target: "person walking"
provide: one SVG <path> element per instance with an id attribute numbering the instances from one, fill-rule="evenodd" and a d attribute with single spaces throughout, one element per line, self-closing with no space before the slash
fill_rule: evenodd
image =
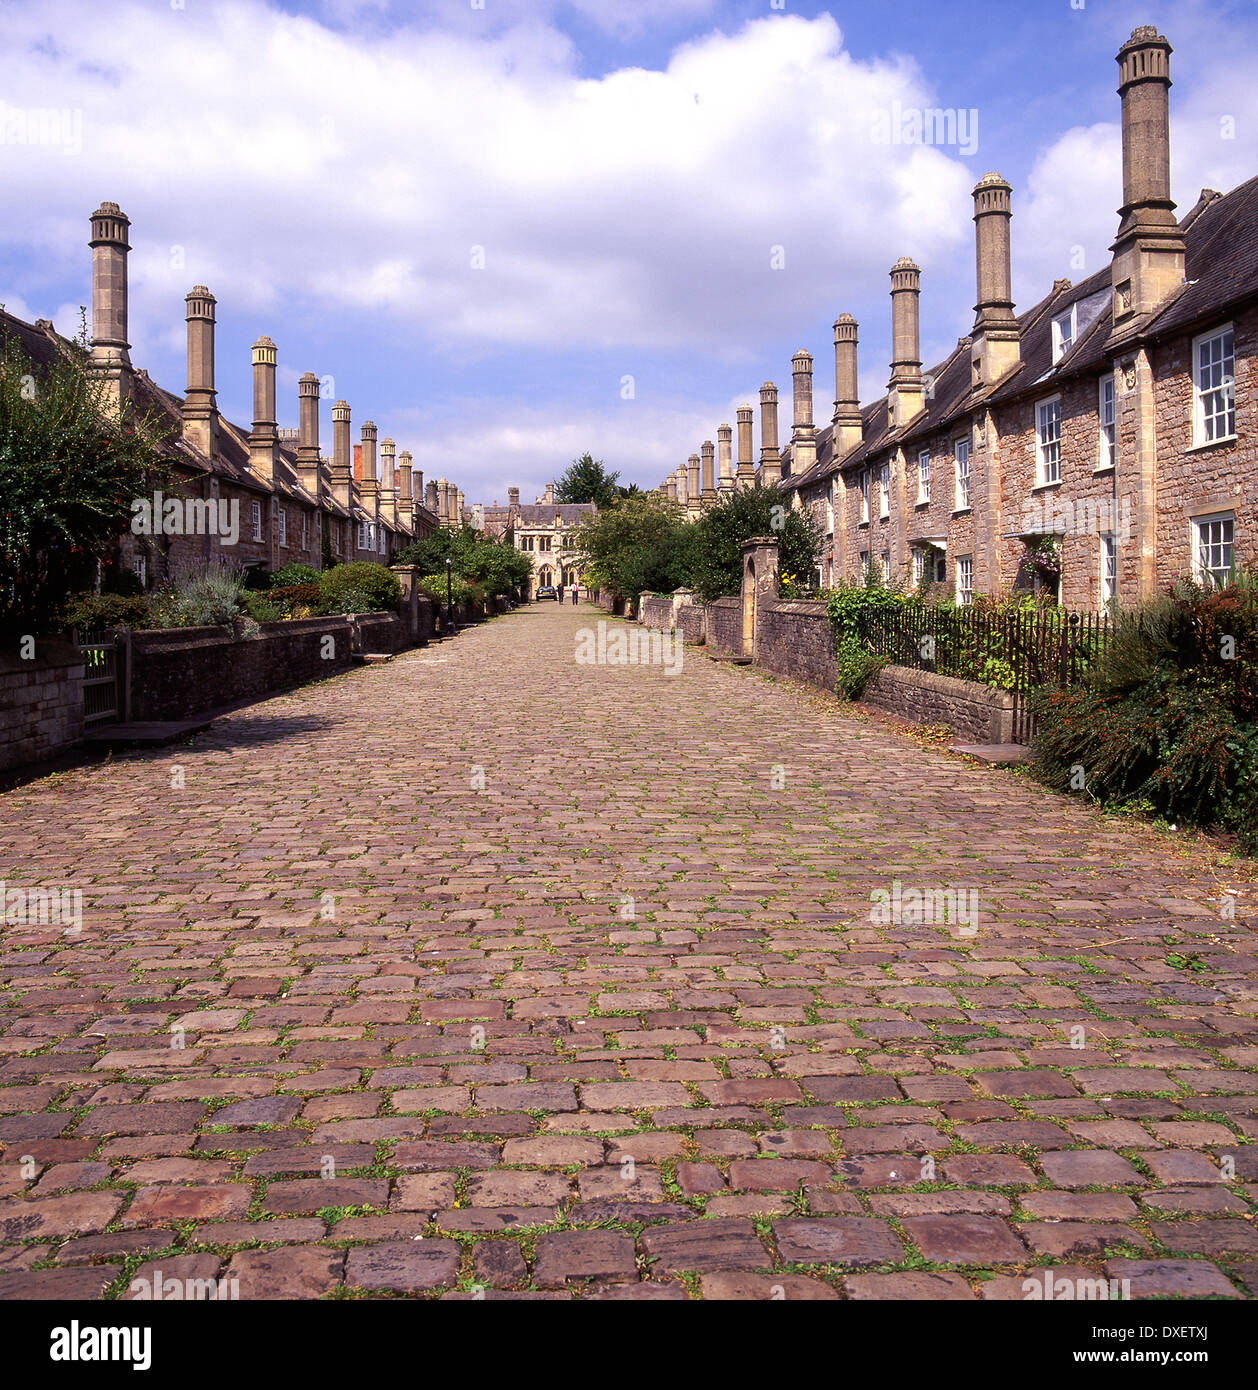
<path id="1" fill-rule="evenodd" d="M 571 594 L 571 602 L 573 606 L 576 606 L 578 601 L 578 589 L 576 584 L 574 583 Z"/>
<path id="2" fill-rule="evenodd" d="M 565 587 L 561 582 L 557 588 L 557 600 L 559 605 L 562 605 L 564 598 Z"/>

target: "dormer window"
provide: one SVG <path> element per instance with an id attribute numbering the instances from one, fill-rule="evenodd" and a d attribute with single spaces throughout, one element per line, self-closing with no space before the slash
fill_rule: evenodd
<path id="1" fill-rule="evenodd" d="M 1070 350 L 1077 335 L 1077 303 L 1071 305 L 1068 311 L 1054 318 L 1052 324 L 1052 363 L 1056 366 Z"/>

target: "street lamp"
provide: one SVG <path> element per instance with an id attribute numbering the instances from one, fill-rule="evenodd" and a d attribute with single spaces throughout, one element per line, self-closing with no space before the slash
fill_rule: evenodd
<path id="1" fill-rule="evenodd" d="M 452 557 L 447 557 L 445 562 L 447 571 L 447 613 L 449 630 L 453 633 L 454 629 L 453 609 L 452 600 Z"/>

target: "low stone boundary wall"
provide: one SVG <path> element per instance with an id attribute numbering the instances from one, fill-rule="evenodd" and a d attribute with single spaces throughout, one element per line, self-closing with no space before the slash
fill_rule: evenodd
<path id="1" fill-rule="evenodd" d="M 742 655 L 742 607 L 740 599 L 729 597 L 715 600 L 705 606 L 705 643 L 709 648 L 722 655 Z"/>
<path id="2" fill-rule="evenodd" d="M 673 601 L 670 595 L 652 595 L 642 598 L 640 605 L 640 621 L 646 627 L 657 630 L 666 631 L 673 627 Z"/>
<path id="3" fill-rule="evenodd" d="M 705 606 L 698 603 L 689 603 L 679 609 L 677 615 L 677 628 L 686 643 L 701 645 L 705 643 L 706 624 L 705 619 Z"/>
<path id="4" fill-rule="evenodd" d="M 83 659 L 75 645 L 63 639 L 37 638 L 34 657 L 27 661 L 13 651 L 0 652 L 0 772 L 52 758 L 82 740 L 84 729 Z"/>
<path id="5" fill-rule="evenodd" d="M 979 743 L 1012 743 L 1014 698 L 1011 692 L 992 689 L 986 685 L 912 668 L 890 666 L 884 668 L 870 680 L 861 696 L 861 701 L 919 724 L 950 726 L 961 740 Z"/>
<path id="6" fill-rule="evenodd" d="M 133 632 L 132 637 L 132 719 L 138 722 L 174 720 L 334 674 L 351 666 L 356 623 L 360 641 L 367 641 L 366 651 L 397 650 L 401 648 L 375 644 L 395 640 L 390 624 L 405 638 L 405 630 L 396 614 L 319 617 L 261 625 L 258 636 L 238 639 L 219 626 Z"/>
<path id="7" fill-rule="evenodd" d="M 834 631 L 823 603 L 780 602 L 761 604 L 757 619 L 756 660 L 764 669 L 834 692 L 838 679 L 838 671 Z"/>

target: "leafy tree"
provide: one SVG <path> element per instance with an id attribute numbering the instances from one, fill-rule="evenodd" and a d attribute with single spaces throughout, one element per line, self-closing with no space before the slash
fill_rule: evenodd
<path id="1" fill-rule="evenodd" d="M 529 557 L 518 551 L 507 538 L 499 540 L 467 525 L 460 528 L 442 528 L 431 535 L 404 548 L 397 556 L 394 563 L 414 566 L 427 575 L 444 575 L 447 557 L 451 560 L 454 578 L 476 586 L 490 595 L 508 594 L 526 588 L 533 568 Z"/>
<path id="2" fill-rule="evenodd" d="M 556 484 L 555 497 L 559 503 L 587 503 L 592 501 L 601 509 L 608 507 L 622 495 L 622 490 L 617 487 L 618 472 L 608 474 L 602 461 L 595 461 L 588 451 L 576 459 Z"/>
<path id="3" fill-rule="evenodd" d="M 644 591 L 670 592 L 688 581 L 693 528 L 684 520 L 684 510 L 675 503 L 647 494 L 637 494 L 617 500 L 577 530 L 574 541 L 584 560 L 583 582 L 594 589 L 606 588 L 621 598 L 631 598 Z"/>
<path id="4" fill-rule="evenodd" d="M 704 602 L 740 592 L 742 580 L 742 542 L 757 536 L 777 536 L 779 543 L 779 574 L 812 575 L 823 547 L 823 536 L 808 510 L 792 509 L 789 497 L 776 485 L 762 485 L 758 480 L 753 487 L 737 490 L 706 509 L 693 525 L 690 583 Z"/>
<path id="5" fill-rule="evenodd" d="M 105 560 L 132 519 L 132 501 L 165 484 L 170 472 L 154 424 L 112 403 L 103 380 L 90 369 L 83 341 L 77 341 L 48 365 L 30 363 L 13 337 L 0 342 L 0 636 L 49 632 L 70 594 L 93 585 L 97 561 Z"/>

